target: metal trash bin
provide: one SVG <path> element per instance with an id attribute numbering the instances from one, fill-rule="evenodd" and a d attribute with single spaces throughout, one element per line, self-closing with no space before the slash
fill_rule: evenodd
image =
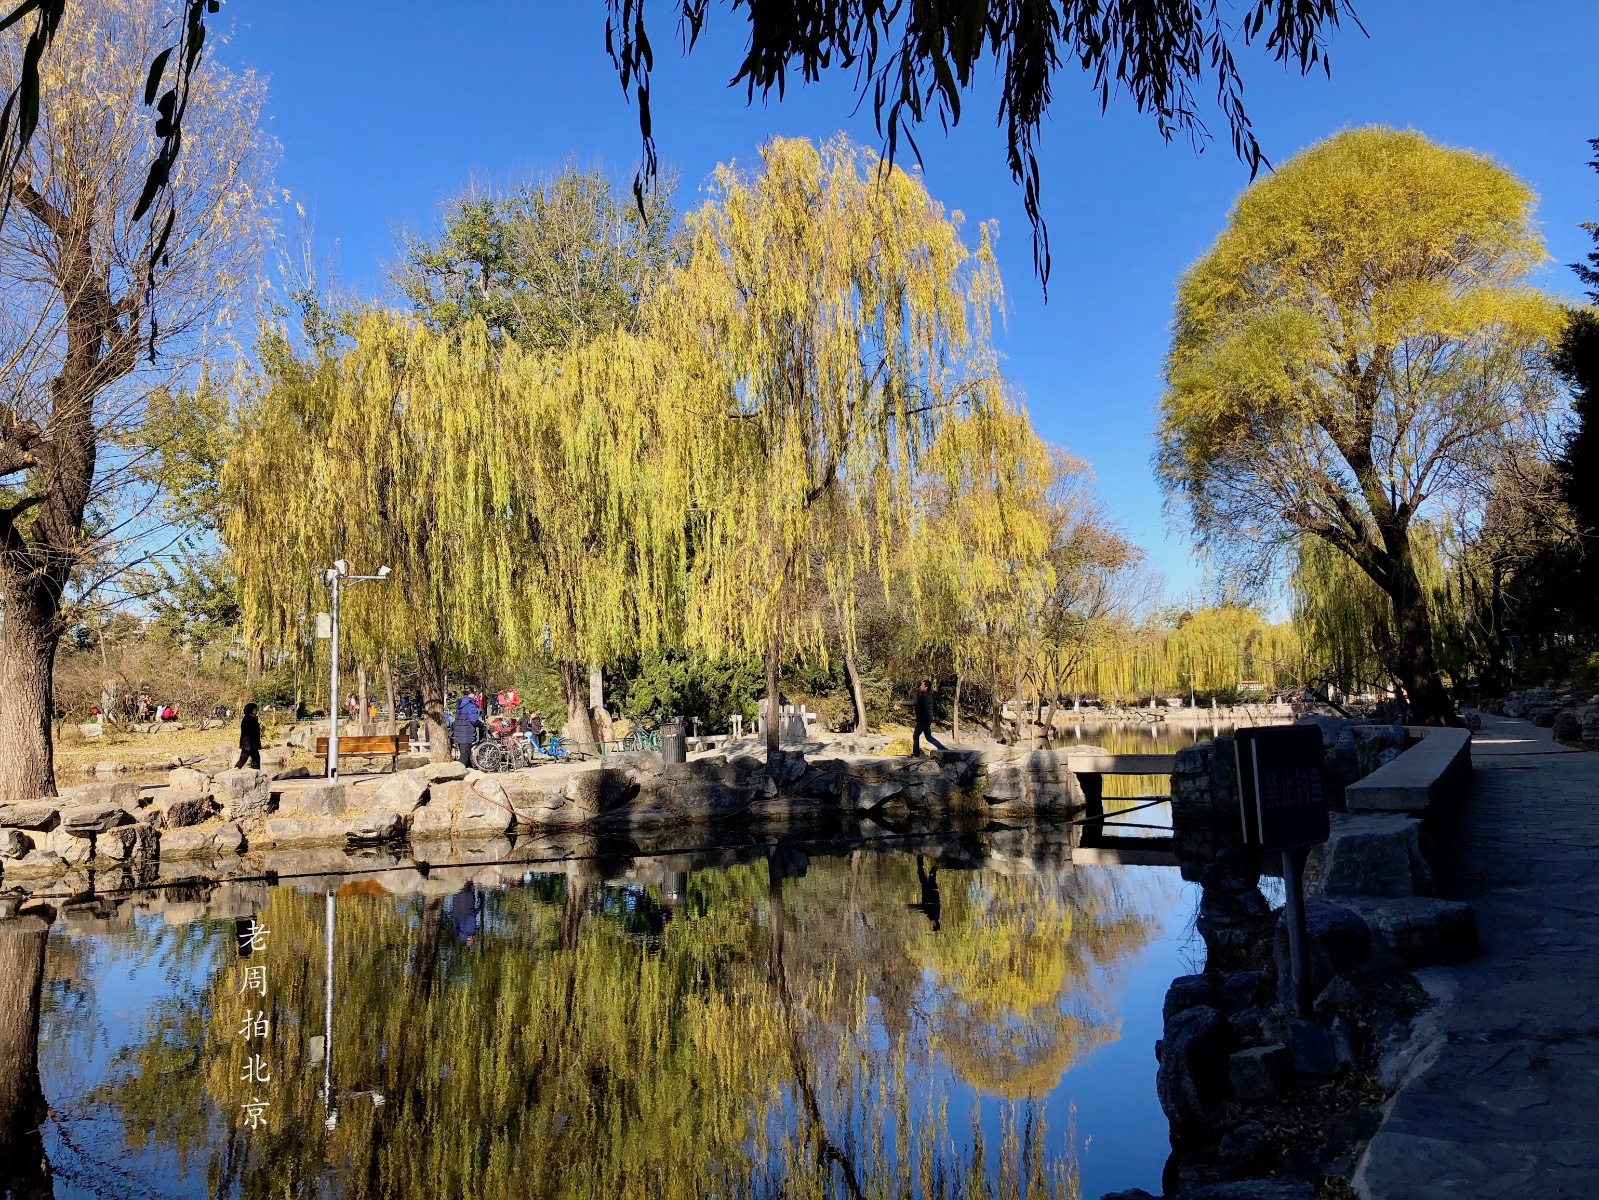
<path id="1" fill-rule="evenodd" d="M 685 736 L 681 719 L 676 719 L 662 724 L 659 731 L 660 752 L 664 763 L 668 764 L 685 762 L 686 758 Z"/>

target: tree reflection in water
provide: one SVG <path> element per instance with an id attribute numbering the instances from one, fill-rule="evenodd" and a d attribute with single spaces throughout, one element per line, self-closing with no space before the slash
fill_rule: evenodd
<path id="1" fill-rule="evenodd" d="M 212 953 L 189 956 L 194 994 L 177 987 L 150 1012 L 144 1039 L 118 1054 L 74 1115 L 122 1132 L 123 1150 L 157 1157 L 214 1195 L 485 1198 L 540 1196 L 1053 1197 L 1077 1194 L 1069 1131 L 1045 1129 L 1039 1102 L 1075 1062 L 1118 1034 L 1102 980 L 1155 932 L 1108 872 L 971 868 L 876 852 L 810 861 L 790 850 L 753 863 L 696 871 L 669 887 L 608 885 L 594 860 L 485 894 L 469 940 L 452 929 L 452 899 L 468 876 L 440 871 L 407 896 L 364 882 L 339 891 L 335 928 L 334 1097 L 379 1092 L 383 1105 L 344 1100 L 333 1129 L 322 1122 L 321 1075 L 307 1045 L 324 1021 L 324 897 L 285 886 L 271 888 L 261 920 L 272 930 L 269 1059 L 275 1068 L 269 1129 L 244 1131 L 236 1031 L 259 998 L 238 991 L 228 921 L 203 927 Z M 0 1095 L 18 1113 L 33 1103 L 25 1062 L 3 1062 L 20 1081 Z M 184 934 L 147 919 L 123 937 L 148 943 Z M 22 960 L 34 947 L 20 931 L 0 952 Z M 975 1105 L 960 1085 L 994 1098 Z"/>

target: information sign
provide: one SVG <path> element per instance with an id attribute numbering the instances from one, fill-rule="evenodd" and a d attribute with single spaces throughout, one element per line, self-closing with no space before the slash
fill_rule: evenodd
<path id="1" fill-rule="evenodd" d="M 1284 850 L 1324 843 L 1329 835 L 1329 812 L 1325 781 L 1321 730 L 1315 724 L 1242 729 L 1234 736 L 1244 842 L 1269 850 Z"/>

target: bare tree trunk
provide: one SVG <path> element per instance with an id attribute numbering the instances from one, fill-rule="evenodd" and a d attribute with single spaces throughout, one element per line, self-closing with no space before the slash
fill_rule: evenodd
<path id="1" fill-rule="evenodd" d="M 1045 720 L 1046 736 L 1051 739 L 1055 736 L 1054 719 L 1059 699 L 1058 693 L 1052 690 L 1047 708 Z"/>
<path id="2" fill-rule="evenodd" d="M 1425 725 L 1450 725 L 1458 722 L 1453 702 L 1440 677 L 1433 654 L 1431 621 L 1422 587 L 1407 553 L 1394 570 L 1395 586 L 1390 594 L 1394 605 L 1397 637 L 1398 673 L 1407 693 L 1411 721 Z"/>
<path id="3" fill-rule="evenodd" d="M 9 569 L 0 574 L 0 593 L 4 599 L 4 613 L 0 620 L 0 802 L 8 803 L 55 795 L 52 724 L 54 658 L 60 634 L 54 603 L 41 610 L 35 595 L 44 590 L 29 580 L 18 580 Z"/>
<path id="4" fill-rule="evenodd" d="M 424 641 L 417 646 L 418 678 L 430 750 L 430 759 L 434 762 L 449 761 L 452 756 L 449 731 L 445 719 L 445 684 L 440 651 L 436 642 Z"/>
<path id="5" fill-rule="evenodd" d="M 394 688 L 394 678 L 387 649 L 385 648 L 382 659 L 382 669 L 384 680 L 387 711 L 387 719 L 386 732 L 390 735 L 395 735 L 398 731 L 398 722 Z"/>
<path id="6" fill-rule="evenodd" d="M 560 663 L 563 696 L 567 707 L 567 718 L 564 736 L 570 741 L 594 744 L 599 740 L 588 704 L 589 694 L 589 673 L 585 665 L 575 661 L 565 660 Z"/>
<path id="7" fill-rule="evenodd" d="M 868 724 L 864 692 L 851 646 L 846 639 L 843 649 L 843 663 L 855 713 L 854 732 L 860 734 L 868 733 Z"/>
<path id="8" fill-rule="evenodd" d="M 780 694 L 779 685 L 779 667 L 781 647 L 781 633 L 774 633 L 769 647 L 766 664 L 766 704 L 765 725 L 768 773 L 775 773 L 779 747 Z"/>
<path id="9" fill-rule="evenodd" d="M 266 650 L 264 644 L 256 642 L 247 647 L 246 652 L 247 686 L 253 691 L 264 675 Z"/>
<path id="10" fill-rule="evenodd" d="M 0 923 L 0 1195 L 25 1200 L 52 1195 L 50 1169 L 39 1130 L 46 1111 L 38 1070 L 39 1015 L 48 924 L 37 916 L 26 914 Z"/>
<path id="11" fill-rule="evenodd" d="M 359 732 L 364 733 L 368 718 L 368 698 L 369 694 L 367 672 L 364 663 L 358 663 L 356 670 L 357 696 L 358 701 L 357 712 L 353 715 Z"/>
<path id="12" fill-rule="evenodd" d="M 960 711 L 963 676 L 958 667 L 955 674 L 952 715 L 952 740 L 958 743 L 960 739 Z"/>

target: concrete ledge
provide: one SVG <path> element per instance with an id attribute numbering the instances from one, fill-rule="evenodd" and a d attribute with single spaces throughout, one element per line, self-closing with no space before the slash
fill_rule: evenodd
<path id="1" fill-rule="evenodd" d="M 1471 769 L 1469 730 L 1455 728 L 1407 727 L 1407 732 L 1421 740 L 1393 760 L 1345 788 L 1346 806 L 1351 811 L 1397 812 L 1418 815 L 1441 808 L 1455 792 Z"/>

